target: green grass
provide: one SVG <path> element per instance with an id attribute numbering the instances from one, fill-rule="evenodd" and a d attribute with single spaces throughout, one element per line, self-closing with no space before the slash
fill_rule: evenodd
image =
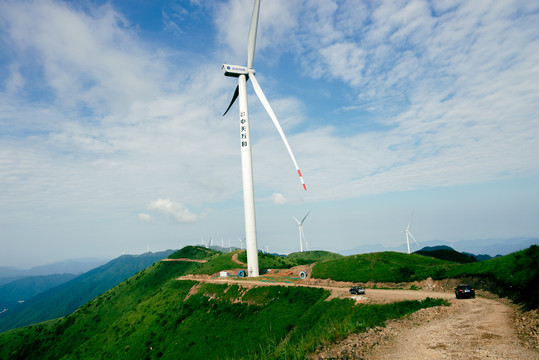
<path id="1" fill-rule="evenodd" d="M 446 278 L 469 278 L 471 283 L 476 282 L 482 287 L 501 296 L 506 296 L 518 303 L 522 303 L 526 309 L 537 309 L 539 305 L 539 246 L 533 245 L 528 249 L 497 258 L 481 262 L 452 267 L 445 275 Z"/>
<path id="2" fill-rule="evenodd" d="M 215 255 L 219 253 L 217 251 L 203 247 L 199 246 L 187 246 L 179 250 L 167 257 L 170 259 L 174 259 L 185 258 L 199 260 L 204 259 L 208 259 Z"/>
<path id="3" fill-rule="evenodd" d="M 407 254 L 395 252 L 382 252 L 380 253 L 374 253 L 349 256 L 334 260 L 318 263 L 314 267 L 312 273 L 312 277 L 319 278 L 327 278 L 339 281 L 366 282 L 370 281 L 379 282 L 406 282 L 425 279 L 432 276 L 438 272 L 442 273 L 451 267 L 453 263 L 429 257 L 413 254 Z"/>
<path id="4" fill-rule="evenodd" d="M 270 254 L 267 254 L 259 252 L 258 254 L 259 264 L 259 269 L 287 269 L 299 265 L 295 262 L 290 260 L 286 257 L 282 256 L 278 256 Z M 247 262 L 246 251 L 241 251 L 239 255 L 238 260 L 245 263 Z"/>
<path id="5" fill-rule="evenodd" d="M 363 331 L 370 327 L 381 325 L 389 318 L 399 317 L 421 307 L 440 305 L 444 302 L 403 302 L 388 306 L 355 306 L 353 301 L 335 299 L 327 303 L 328 291 L 316 288 L 270 286 L 247 289 L 237 285 L 203 284 L 191 296 L 187 296 L 195 282 L 173 280 L 181 275 L 194 272 L 204 265 L 188 262 L 160 262 L 139 273 L 85 305 L 72 314 L 63 318 L 10 331 L 0 334 L 0 359 L 7 359 L 160 359 L 268 359 L 281 358 L 300 359 L 320 345 L 335 341 L 354 331 Z"/>
<path id="6" fill-rule="evenodd" d="M 326 251 L 306 251 L 304 252 L 297 252 L 289 254 L 286 258 L 292 262 L 296 263 L 298 265 L 305 265 L 323 261 L 332 260 L 343 258 L 342 255 Z"/>
<path id="7" fill-rule="evenodd" d="M 197 274 L 214 274 L 220 271 L 225 270 L 240 268 L 246 268 L 243 266 L 238 264 L 232 260 L 232 256 L 241 250 L 237 250 L 229 253 L 220 253 L 218 252 L 209 258 L 207 263 L 202 264 L 194 273 Z"/>
<path id="8" fill-rule="evenodd" d="M 194 247 L 175 256 L 203 256 L 210 260 L 204 264 L 193 262 L 159 262 L 144 270 L 86 304 L 69 316 L 5 332 L 0 334 L 0 359 L 160 359 L 304 359 L 317 348 L 343 339 L 351 333 L 364 331 L 376 326 L 384 326 L 385 321 L 405 316 L 424 307 L 447 305 L 443 299 L 431 299 L 376 305 L 357 305 L 350 299 L 336 299 L 325 301 L 329 294 L 326 290 L 315 288 L 271 286 L 246 289 L 238 285 L 214 284 L 200 284 L 193 281 L 176 281 L 177 277 L 190 273 L 211 272 L 229 265 L 232 254 L 210 253 Z M 537 302 L 537 266 L 539 259 L 539 248 L 533 246 L 526 250 L 500 258 L 473 264 L 459 264 L 412 254 L 382 253 L 352 256 L 318 263 L 314 268 L 313 275 L 323 275 L 336 280 L 394 282 L 423 278 L 434 275 L 483 278 L 500 286 L 509 287 L 525 301 Z M 290 259 L 267 255 L 261 257 L 265 263 L 290 264 Z"/>
<path id="9" fill-rule="evenodd" d="M 490 260 L 465 264 L 441 260 L 416 254 L 407 254 L 392 252 L 385 252 L 348 256 L 340 259 L 318 263 L 313 268 L 311 276 L 315 278 L 327 278 L 339 281 L 364 282 L 387 282 L 398 283 L 424 280 L 430 277 L 435 279 L 459 278 L 464 282 L 468 282 L 479 288 L 487 290 L 503 297 L 508 297 L 528 309 L 536 309 L 539 305 L 539 272 L 538 268 L 539 260 L 539 246 L 533 245 L 528 249 Z"/>

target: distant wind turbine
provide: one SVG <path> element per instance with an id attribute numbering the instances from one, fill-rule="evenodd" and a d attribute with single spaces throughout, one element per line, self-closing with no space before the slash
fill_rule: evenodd
<path id="1" fill-rule="evenodd" d="M 306 241 L 303 229 L 303 223 L 307 217 L 310 213 L 310 210 L 304 217 L 300 222 L 297 218 L 293 217 L 294 218 L 299 229 L 299 236 L 300 248 L 300 252 L 303 252 L 303 244 L 304 242 L 306 246 L 306 250 L 308 250 L 308 246 Z"/>
<path id="2" fill-rule="evenodd" d="M 273 111 L 256 78 L 253 66 L 259 14 L 260 4 L 260 0 L 255 0 L 251 20 L 248 37 L 248 46 L 247 50 L 248 54 L 246 67 L 242 66 L 225 64 L 222 67 L 225 76 L 234 77 L 238 77 L 238 85 L 236 88 L 231 101 L 223 116 L 228 112 L 235 100 L 239 97 L 240 141 L 241 151 L 245 222 L 247 253 L 248 276 L 253 277 L 259 276 L 258 252 L 257 247 L 254 193 L 251 146 L 246 85 L 247 80 L 251 79 L 255 93 L 268 113 L 283 141 L 291 157 L 304 188 L 306 191 L 306 187 L 297 163 L 282 129 Z"/>
<path id="3" fill-rule="evenodd" d="M 409 237 L 411 237 L 417 245 L 420 249 L 421 248 L 420 246 L 409 230 L 411 222 L 412 216 L 413 216 L 413 212 L 412 212 L 407 226 L 405 230 L 402 231 L 406 234 L 407 248 L 408 254 L 410 254 L 410 246 Z"/>
<path id="4" fill-rule="evenodd" d="M 245 238 L 242 239 L 242 238 L 238 236 L 238 240 L 240 241 L 240 249 L 243 250 L 244 246 Z"/>

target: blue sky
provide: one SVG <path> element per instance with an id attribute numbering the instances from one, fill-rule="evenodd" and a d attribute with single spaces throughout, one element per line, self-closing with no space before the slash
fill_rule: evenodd
<path id="1" fill-rule="evenodd" d="M 414 213 L 410 230 L 419 242 L 539 237 L 539 4 L 527 1 L 454 1 L 262 0 L 255 61 L 256 75 L 282 125 L 302 171 L 308 191 L 304 192 L 280 137 L 249 86 L 249 96 L 259 248 L 286 253 L 300 249 L 294 216 L 299 218 L 312 210 L 303 227 L 310 248 L 337 252 L 367 244 L 401 248 L 410 213 Z M 238 236 L 243 236 L 243 210 L 237 105 L 222 118 L 236 84 L 220 72 L 222 63 L 245 65 L 247 34 L 252 8 L 252 0 L 206 1 L 109 1 L 3 0 L 0 6 L 0 265 L 32 266 L 68 258 L 91 257 L 115 257 L 121 254 L 161 250 L 213 239 L 218 244 L 239 246 Z"/>

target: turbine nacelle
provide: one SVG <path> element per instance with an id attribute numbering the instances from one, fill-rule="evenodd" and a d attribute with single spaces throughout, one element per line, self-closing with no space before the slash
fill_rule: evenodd
<path id="1" fill-rule="evenodd" d="M 255 74 L 255 73 L 254 69 L 250 69 L 246 67 L 242 66 L 226 64 L 223 64 L 222 69 L 224 73 L 225 76 L 234 77 L 239 77 L 240 75 L 244 75 L 249 76 L 249 74 Z"/>

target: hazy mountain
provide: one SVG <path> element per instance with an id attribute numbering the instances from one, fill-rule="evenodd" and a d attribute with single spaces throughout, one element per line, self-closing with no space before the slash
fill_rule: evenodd
<path id="1" fill-rule="evenodd" d="M 71 280 L 78 276 L 74 274 L 56 274 L 52 275 L 31 276 L 16 280 L 0 286 L 0 311 L 7 309 L 11 309 L 21 302 L 23 302 L 29 298 L 49 289 Z"/>
<path id="2" fill-rule="evenodd" d="M 478 261 L 484 261 L 489 260 L 493 258 L 495 258 L 494 257 L 486 254 L 473 254 L 465 252 L 462 252 L 462 254 L 475 257 Z M 497 255 L 495 257 L 499 257 L 502 255 Z"/>
<path id="3" fill-rule="evenodd" d="M 484 254 L 493 257 L 500 255 L 505 255 L 528 248 L 532 245 L 539 245 L 539 238 L 512 238 L 508 239 L 480 239 L 451 242 L 439 240 L 424 241 L 418 241 L 422 247 L 429 246 L 438 246 L 445 245 L 461 253 L 480 254 Z M 387 247 L 380 244 L 363 244 L 350 249 L 339 251 L 340 254 L 347 255 L 360 254 L 373 252 L 390 251 L 395 251 L 406 252 L 407 248 L 405 242 L 399 246 Z M 413 244 L 416 250 L 418 250 L 417 245 Z M 411 243 L 410 248 L 414 251 Z"/>
<path id="4" fill-rule="evenodd" d="M 0 285 L 19 278 L 30 276 L 61 274 L 81 274 L 104 264 L 109 260 L 104 259 L 86 258 L 76 259 L 66 260 L 50 264 L 33 267 L 29 269 L 21 269 L 12 266 L 4 267 L 0 267 Z M 9 278 L 10 280 L 6 282 L 3 278 Z"/>
<path id="5" fill-rule="evenodd" d="M 69 314 L 82 305 L 140 271 L 171 254 L 172 250 L 155 253 L 145 253 L 141 255 L 123 255 L 99 267 L 89 271 L 67 282 L 38 294 L 12 309 L 0 314 L 0 332 L 8 330 L 13 328 L 60 317 Z"/>

